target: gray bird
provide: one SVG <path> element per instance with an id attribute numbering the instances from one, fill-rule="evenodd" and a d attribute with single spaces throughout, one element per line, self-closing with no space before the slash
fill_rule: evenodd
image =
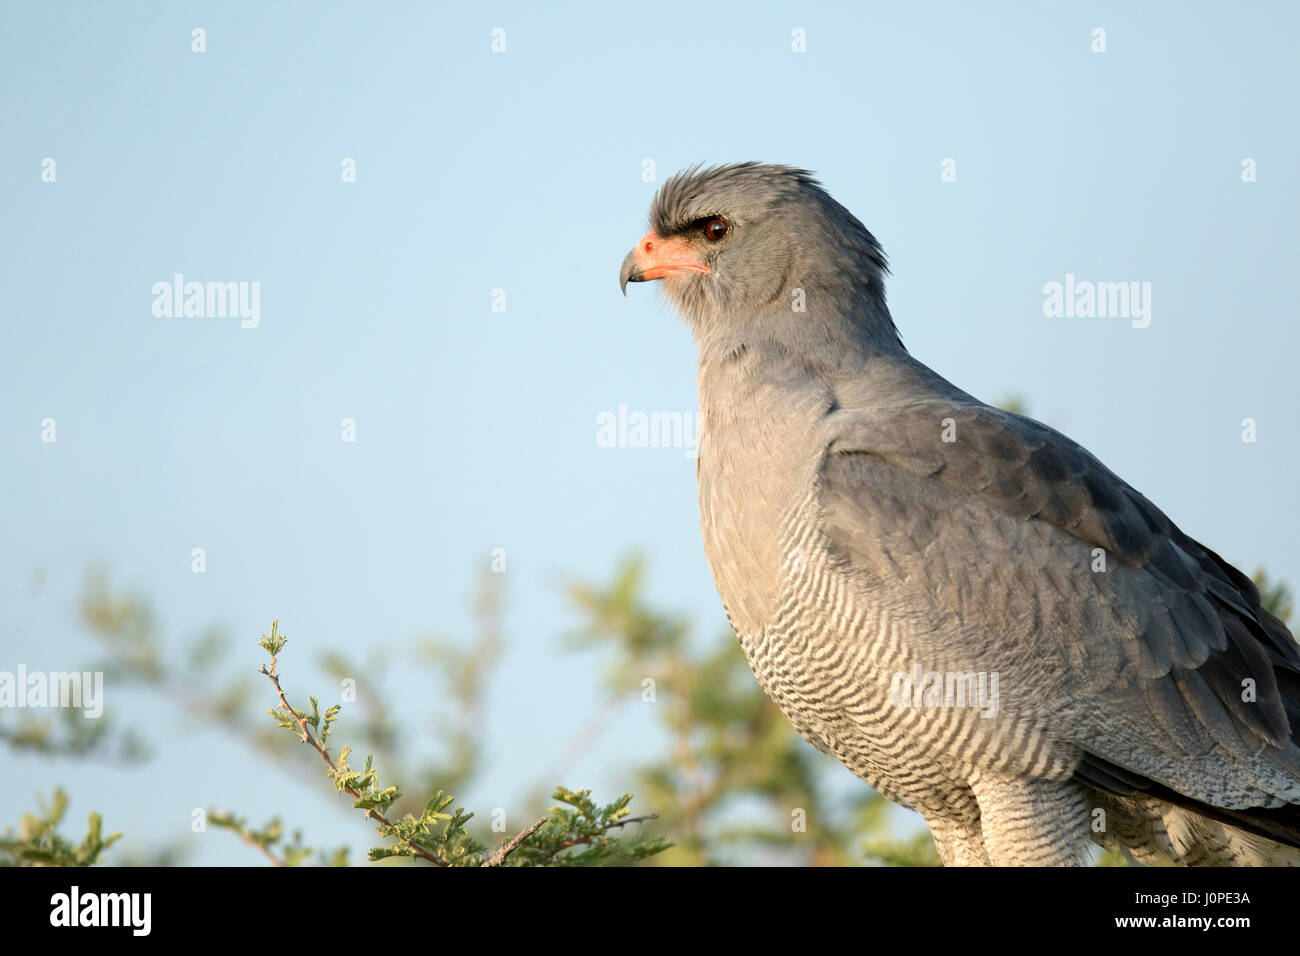
<path id="1" fill-rule="evenodd" d="M 802 169 L 745 163 L 683 172 L 663 184 L 651 205 L 650 228 L 622 264 L 620 284 L 656 278 L 697 339 L 700 411 L 698 482 L 704 549 L 727 616 L 760 683 L 804 737 L 887 797 L 922 814 L 946 865 L 1057 865 L 1086 863 L 1094 841 L 1145 863 L 1271 865 L 1300 863 L 1300 652 L 1286 625 L 1262 607 L 1258 590 L 1244 574 L 1182 532 L 1156 507 L 1075 442 L 1037 421 L 987 405 L 954 386 L 906 352 L 885 302 L 885 256 L 869 231 Z"/>

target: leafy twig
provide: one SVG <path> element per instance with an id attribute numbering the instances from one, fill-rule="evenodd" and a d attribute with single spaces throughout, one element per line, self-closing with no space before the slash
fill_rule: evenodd
<path id="1" fill-rule="evenodd" d="M 340 790 L 354 797 L 357 807 L 363 809 L 366 817 L 375 819 L 385 830 L 396 831 L 397 825 L 388 820 L 381 811 L 372 805 L 364 805 L 373 794 L 364 794 L 345 779 L 347 748 L 337 765 L 308 728 L 308 716 L 289 705 L 276 672 L 278 654 L 288 640 L 277 633 L 278 622 L 273 622 L 270 636 L 263 635 L 261 645 L 272 656 L 269 670 L 264 663 L 259 672 L 268 677 L 274 686 L 280 702 L 279 709 L 288 713 L 297 724 L 302 742 L 309 744 L 323 759 Z M 437 855 L 426 850 L 412 839 L 404 839 L 404 843 L 414 855 L 440 866 L 452 865 Z M 324 722 L 327 732 L 332 714 L 327 711 Z M 336 716 L 338 707 L 331 709 Z"/>
<path id="2" fill-rule="evenodd" d="M 630 824 L 643 822 L 658 819 L 658 814 L 651 814 L 627 819 L 607 824 L 600 833 L 583 835 L 562 841 L 545 853 L 542 858 L 548 860 L 554 857 L 557 853 L 575 846 L 588 845 L 603 836 L 605 831 Z"/>
<path id="3" fill-rule="evenodd" d="M 89 866 L 98 862 L 101 853 L 121 837 L 120 832 L 103 838 L 101 818 L 98 813 L 90 813 L 87 835 L 80 846 L 74 845 L 56 831 L 68 807 L 68 797 L 62 789 L 56 789 L 50 808 L 43 808 L 40 815 L 24 814 L 18 835 L 9 830 L 0 839 L 0 865 L 37 866 Z"/>
<path id="4" fill-rule="evenodd" d="M 628 818 L 630 793 L 603 807 L 593 803 L 589 790 L 556 789 L 553 798 L 570 807 L 556 806 L 489 855 L 484 847 L 472 839 L 464 827 L 473 816 L 460 808 L 448 812 L 455 798 L 438 791 L 429 799 L 419 817 L 409 814 L 397 822 L 383 815 L 402 795 L 395 785 L 381 789 L 371 755 L 360 773 L 347 766 L 350 750 L 346 745 L 336 763 L 324 745 L 341 709 L 337 704 L 322 713 L 316 697 L 309 697 L 311 712 L 295 709 L 288 701 L 277 672 L 278 656 L 287 642 L 274 621 L 269 636 L 263 633 L 260 645 L 271 656 L 270 667 L 262 665 L 259 671 L 273 683 L 280 706 L 268 711 L 278 724 L 309 745 L 325 760 L 336 789 L 354 797 L 353 806 L 377 822 L 377 831 L 396 844 L 371 848 L 369 857 L 373 862 L 395 856 L 419 857 L 440 866 L 470 866 L 591 865 L 615 859 L 636 861 L 659 852 L 672 844 L 660 839 L 623 842 L 609 835 L 612 830 L 656 817 Z M 587 847 L 583 853 L 560 857 L 562 852 L 578 846 Z M 258 844 L 266 851 L 271 841 L 264 833 Z"/>

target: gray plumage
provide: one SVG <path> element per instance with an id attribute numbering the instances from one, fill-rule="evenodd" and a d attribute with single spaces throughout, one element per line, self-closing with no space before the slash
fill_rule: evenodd
<path id="1" fill-rule="evenodd" d="M 1141 860 L 1207 864 L 1290 864 L 1300 861 L 1300 652 L 1286 626 L 1265 610 L 1250 579 L 1183 533 L 1157 508 L 1076 443 L 1037 421 L 985 405 L 940 377 L 905 351 L 885 302 L 886 260 L 873 236 L 803 170 L 750 163 L 684 172 L 665 183 L 653 201 L 650 232 L 624 261 L 622 283 L 658 277 L 698 342 L 701 421 L 697 475 L 705 550 L 724 608 L 759 681 L 803 736 L 890 798 L 923 814 L 948 864 L 1076 864 L 1086 861 L 1091 840 Z M 996 701 L 973 702 L 979 686 L 996 689 Z"/>

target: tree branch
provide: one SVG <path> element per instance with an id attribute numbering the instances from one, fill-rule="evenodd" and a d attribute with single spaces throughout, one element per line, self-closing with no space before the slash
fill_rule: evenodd
<path id="1" fill-rule="evenodd" d="M 542 859 L 549 860 L 562 851 L 574 846 L 590 844 L 594 840 L 605 835 L 608 829 L 625 826 L 634 823 L 639 823 L 659 818 L 657 813 L 644 816 L 628 818 L 605 826 L 600 833 L 583 836 L 562 842 L 544 855 Z"/>
<path id="2" fill-rule="evenodd" d="M 499 848 L 482 866 L 492 867 L 501 865 L 510 854 L 547 822 L 548 817 L 543 816 Z"/>
<path id="3" fill-rule="evenodd" d="M 311 745 L 326 763 L 332 778 L 337 779 L 337 772 L 334 763 L 327 750 L 321 747 L 308 728 L 306 719 L 289 704 L 275 672 L 276 664 L 276 657 L 272 656 L 270 670 L 264 664 L 260 666 L 260 672 L 271 680 L 279 697 L 280 709 L 285 710 L 299 724 L 301 741 Z M 418 856 L 440 866 L 451 866 L 436 855 L 430 853 L 412 840 L 404 840 L 405 844 Z M 365 816 L 376 820 L 385 827 L 394 828 L 393 824 L 379 811 L 370 808 L 364 810 Z M 343 790 L 358 800 L 362 799 L 362 794 L 350 786 L 344 785 Z"/>

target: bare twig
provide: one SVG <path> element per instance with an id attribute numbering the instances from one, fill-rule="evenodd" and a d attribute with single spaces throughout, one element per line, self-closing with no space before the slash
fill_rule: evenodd
<path id="1" fill-rule="evenodd" d="M 501 865 L 510 854 L 547 822 L 548 817 L 543 816 L 499 848 L 482 866 L 492 867 Z"/>

